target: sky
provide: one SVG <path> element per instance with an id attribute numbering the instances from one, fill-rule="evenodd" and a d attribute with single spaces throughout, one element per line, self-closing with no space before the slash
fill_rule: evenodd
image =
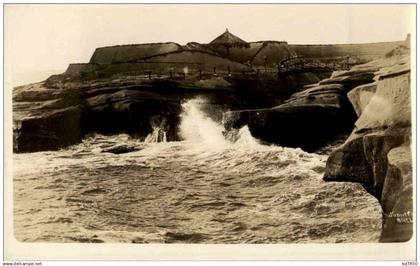
<path id="1" fill-rule="evenodd" d="M 41 81 L 50 75 L 64 72 L 69 63 L 88 62 L 96 47 L 126 44 L 173 41 L 182 44 L 192 41 L 207 43 L 222 33 L 228 28 L 230 32 L 247 41 L 272 40 L 286 41 L 291 44 L 322 44 L 374 42 L 404 40 L 407 34 L 415 30 L 410 28 L 413 15 L 413 5 L 359 5 L 339 4 L 335 5 L 279 4 L 272 5 L 242 4 L 216 4 L 210 5 L 158 4 L 113 5 L 99 4 L 82 5 L 58 4 L 22 4 L 18 5 L 6 4 L 4 21 L 5 69 L 5 81 L 14 86 Z"/>

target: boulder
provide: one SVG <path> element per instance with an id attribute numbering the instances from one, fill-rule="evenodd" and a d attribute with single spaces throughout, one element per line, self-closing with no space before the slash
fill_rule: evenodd
<path id="1" fill-rule="evenodd" d="M 140 148 L 132 146 L 123 145 L 120 145 L 105 149 L 101 152 L 117 154 L 122 154 L 136 151 L 140 150 Z"/>

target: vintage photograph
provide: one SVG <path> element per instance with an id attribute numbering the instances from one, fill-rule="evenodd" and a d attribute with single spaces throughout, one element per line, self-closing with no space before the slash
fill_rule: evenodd
<path id="1" fill-rule="evenodd" d="M 10 94 L 11 108 L 4 112 L 12 117 L 11 176 L 4 177 L 11 182 L 12 237 L 19 243 L 81 243 L 85 245 L 107 243 L 152 244 L 288 244 L 401 243 L 415 240 L 413 181 L 413 157 L 412 112 L 415 101 L 412 90 L 415 43 L 415 4 L 113 4 L 6 4 L 4 8 L 5 52 L 5 97 Z"/>

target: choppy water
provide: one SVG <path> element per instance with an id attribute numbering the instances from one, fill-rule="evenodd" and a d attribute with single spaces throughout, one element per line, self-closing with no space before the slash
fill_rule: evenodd
<path id="1" fill-rule="evenodd" d="M 14 214 L 15 236 L 19 241 L 73 242 L 186 243 L 291 243 L 314 242 L 357 242 L 378 241 L 381 229 L 381 209 L 376 199 L 368 194 L 359 184 L 327 182 L 321 181 L 327 156 L 307 153 L 297 149 L 261 145 L 251 137 L 246 127 L 237 134 L 234 142 L 226 140 L 222 133 L 223 128 L 200 111 L 199 102 L 193 101 L 184 105 L 185 110 L 180 129 L 186 141 L 162 143 L 144 143 L 131 139 L 126 135 L 109 136 L 93 135 L 80 144 L 61 151 L 20 154 L 14 154 Z M 140 150 L 123 154 L 105 153 L 101 151 L 123 144 Z"/>

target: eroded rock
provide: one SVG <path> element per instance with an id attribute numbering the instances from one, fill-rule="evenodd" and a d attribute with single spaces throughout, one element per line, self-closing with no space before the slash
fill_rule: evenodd
<path id="1" fill-rule="evenodd" d="M 299 147 L 308 151 L 314 151 L 341 134 L 350 132 L 356 117 L 353 110 L 345 96 L 345 91 L 340 84 L 330 84 L 324 85 L 316 86 L 294 94 L 283 104 L 273 108 L 249 110 L 233 111 L 225 113 L 224 118 L 224 124 L 226 128 L 239 128 L 247 124 L 252 135 L 257 138 L 264 141 L 290 147 Z"/>
<path id="2" fill-rule="evenodd" d="M 361 116 L 362 110 L 366 107 L 370 100 L 376 92 L 377 84 L 375 81 L 374 83 L 372 83 L 361 85 L 353 89 L 349 92 L 348 91 L 347 96 L 352 104 L 357 116 Z"/>
<path id="3" fill-rule="evenodd" d="M 360 86 L 349 92 L 348 95 L 359 117 L 355 124 L 353 132 L 343 145 L 331 153 L 328 159 L 324 176 L 325 181 L 346 181 L 359 182 L 380 201 L 384 212 L 384 223 L 380 242 L 391 242 L 408 241 L 412 234 L 412 202 L 411 123 L 411 113 L 410 74 L 407 70 L 407 58 L 398 58 L 377 60 L 377 68 L 374 61 L 358 69 L 376 70 L 376 82 Z"/>
<path id="4" fill-rule="evenodd" d="M 382 198 L 381 202 L 384 212 L 384 225 L 380 240 L 382 242 L 401 242 L 410 240 L 413 233 L 413 204 L 412 165 L 412 153 L 410 145 L 403 145 L 391 150 L 388 154 L 388 169 L 382 193 Z"/>

